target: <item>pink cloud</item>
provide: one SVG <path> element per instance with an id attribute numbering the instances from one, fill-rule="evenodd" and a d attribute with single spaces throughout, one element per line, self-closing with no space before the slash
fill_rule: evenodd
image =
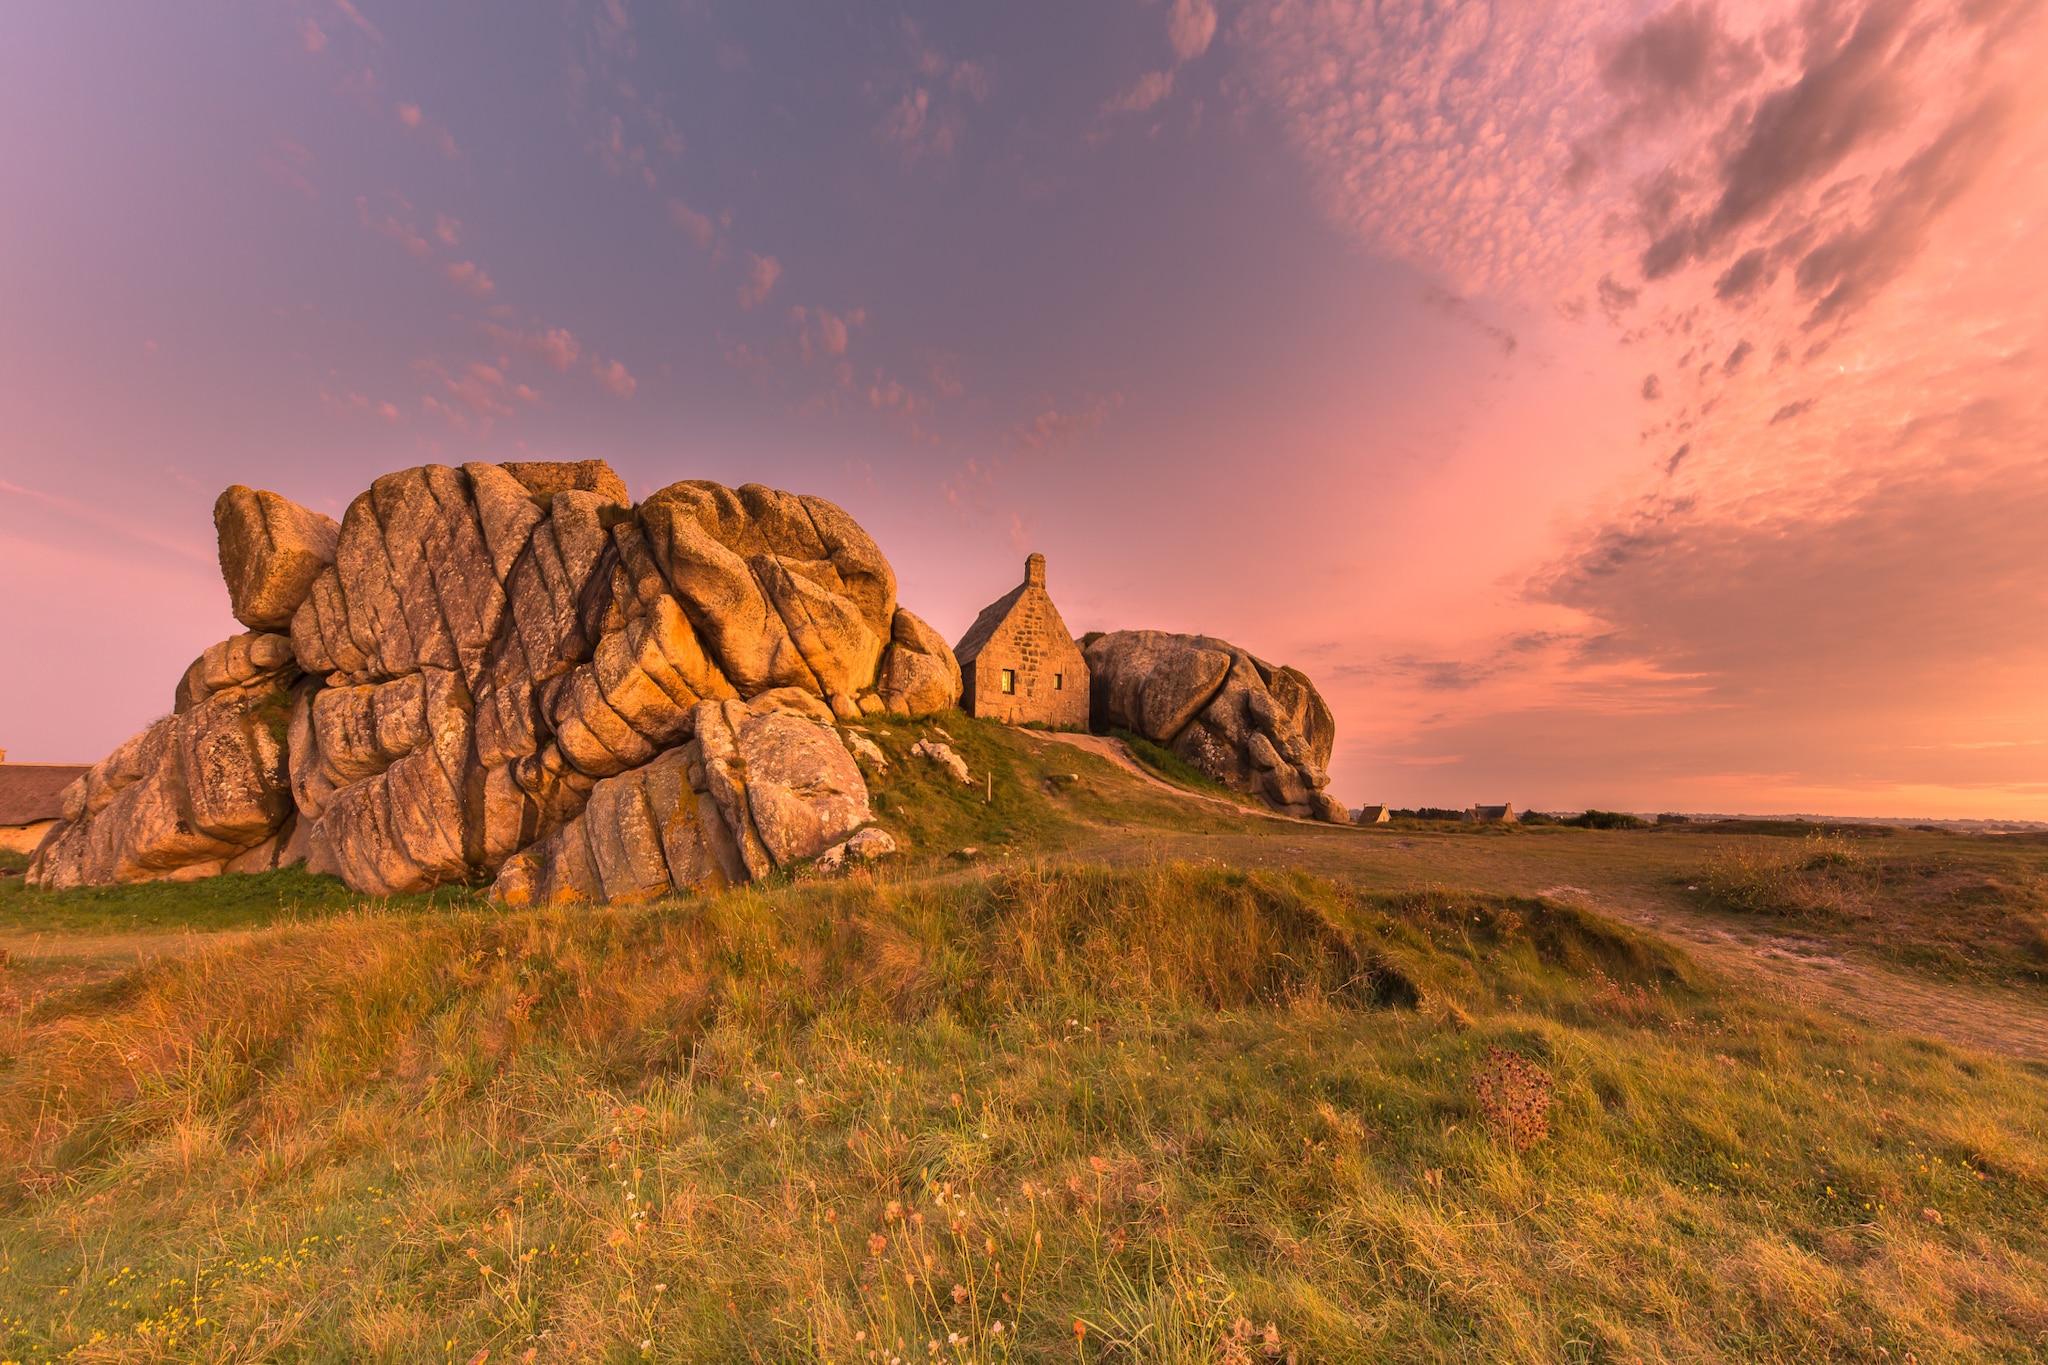
<path id="1" fill-rule="evenodd" d="M 477 297 L 488 297 L 495 291 L 495 285 L 483 268 L 470 260 L 447 264 L 443 269 L 444 276 L 459 288 Z"/>
<path id="2" fill-rule="evenodd" d="M 482 324 L 482 330 L 501 344 L 524 353 L 564 373 L 580 358 L 581 346 L 573 332 L 565 328 L 538 328 L 531 334 L 493 324 Z"/>
<path id="3" fill-rule="evenodd" d="M 400 103 L 395 110 L 400 122 L 409 129 L 417 130 L 422 126 L 423 114 L 419 105 L 410 103 Z"/>
<path id="4" fill-rule="evenodd" d="M 865 326 L 865 309 L 855 309 L 841 316 L 824 309 L 813 309 L 797 306 L 791 309 L 790 317 L 797 330 L 800 351 L 808 361 L 814 354 L 830 358 L 843 356 L 847 350 L 850 330 Z"/>
<path id="5" fill-rule="evenodd" d="M 1177 57 L 1184 62 L 1204 53 L 1213 38 L 1217 25 L 1217 16 L 1212 0 L 1174 0 L 1167 20 L 1169 41 Z"/>
<path id="6" fill-rule="evenodd" d="M 442 243 L 451 247 L 460 245 L 461 224 L 459 220 L 442 212 L 436 215 L 435 235 Z"/>
<path id="7" fill-rule="evenodd" d="M 1129 88 L 1108 101 L 1102 109 L 1105 114 L 1141 112 L 1151 109 L 1167 98 L 1172 93 L 1174 78 L 1171 72 L 1159 71 L 1144 74 Z"/>
<path id="8" fill-rule="evenodd" d="M 390 194 L 388 198 L 393 207 L 381 214 L 372 214 L 367 197 L 357 197 L 358 219 L 364 227 L 399 244 L 411 255 L 423 259 L 432 254 L 432 247 L 415 229 L 412 219 L 412 205 L 400 196 Z"/>
<path id="9" fill-rule="evenodd" d="M 741 309 L 750 309 L 765 301 L 781 275 L 781 267 L 774 256 L 762 256 L 749 252 L 748 257 L 747 279 L 738 290 L 738 299 Z"/>
<path id="10" fill-rule="evenodd" d="M 1072 444 L 1107 421 L 1111 413 L 1123 405 L 1122 394 L 1105 396 L 1084 395 L 1078 406 L 1057 406 L 1048 397 L 1034 416 L 1013 428 L 1013 440 L 1018 449 L 1028 451 L 1044 451 Z"/>
<path id="11" fill-rule="evenodd" d="M 702 250 L 711 245 L 715 232 L 714 224 L 709 217 L 691 209 L 679 199 L 673 199 L 669 202 L 668 209 L 671 220 Z"/>
<path id="12" fill-rule="evenodd" d="M 309 177 L 314 165 L 314 159 L 311 153 L 301 145 L 288 139 L 278 139 L 261 159 L 262 170 L 275 182 L 306 198 L 317 198 L 317 192 Z"/>
<path id="13" fill-rule="evenodd" d="M 337 9 L 352 23 L 375 43 L 382 45 L 384 40 L 380 31 L 365 18 L 350 0 L 334 0 Z"/>
<path id="14" fill-rule="evenodd" d="M 637 380 L 622 362 L 617 360 L 603 361 L 593 357 L 592 372 L 601 387 L 614 396 L 623 399 L 632 397 L 637 389 Z"/>
<path id="15" fill-rule="evenodd" d="M 300 19 L 298 27 L 304 49 L 308 54 L 317 54 L 327 45 L 327 37 L 315 20 L 310 17 Z"/>

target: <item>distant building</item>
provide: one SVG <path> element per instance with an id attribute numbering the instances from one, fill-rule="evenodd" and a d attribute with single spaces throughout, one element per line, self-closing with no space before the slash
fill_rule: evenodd
<path id="1" fill-rule="evenodd" d="M 1496 806 L 1482 805 L 1474 805 L 1466 814 L 1466 820 L 1476 823 L 1515 823 L 1518 818 L 1510 803 Z"/>
<path id="2" fill-rule="evenodd" d="M 1052 726 L 1087 726 L 1089 718 L 1089 675 L 1086 661 L 1045 589 L 1045 558 L 1035 553 L 1028 556 L 1024 583 L 983 610 L 955 648 L 963 683 L 962 707 L 971 715 L 1018 724 L 1037 722 Z"/>
<path id="3" fill-rule="evenodd" d="M 1362 824 L 1388 823 L 1391 818 L 1390 810 L 1385 804 L 1363 806 L 1356 812 L 1355 823 Z"/>
<path id="4" fill-rule="evenodd" d="M 5 751 L 0 749 L 0 850 L 23 854 L 32 853 L 46 832 L 62 815 L 62 794 L 66 787 L 89 771 L 88 765 L 26 764 L 5 762 Z"/>

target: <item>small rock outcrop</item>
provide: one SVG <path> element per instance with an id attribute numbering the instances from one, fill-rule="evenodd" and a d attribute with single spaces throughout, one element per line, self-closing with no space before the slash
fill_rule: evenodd
<path id="1" fill-rule="evenodd" d="M 1200 771 L 1238 792 L 1259 796 L 1281 813 L 1349 824 L 1349 811 L 1326 791 L 1335 724 L 1329 708 L 1308 678 L 1294 668 L 1276 667 L 1221 639 L 1153 631 L 1120 631 L 1096 637 L 1085 648 L 1091 681 L 1091 723 L 1096 729 L 1122 728 L 1167 746 Z"/>
<path id="2" fill-rule="evenodd" d="M 960 672 L 944 642 L 896 602 L 894 571 L 873 541 L 842 509 L 820 498 L 686 480 L 631 506 L 624 483 L 602 462 L 427 465 L 378 478 L 337 523 L 266 491 L 230 487 L 215 506 L 221 564 L 236 616 L 252 631 L 207 648 L 177 684 L 173 713 L 110 755 L 68 794 L 66 814 L 37 851 L 29 876 L 39 886 L 97 884 L 301 862 L 375 895 L 494 875 L 502 899 L 525 902 L 629 899 L 750 880 L 843 841 L 869 818 L 865 780 L 834 726 L 877 712 L 928 715 L 958 701 Z"/>

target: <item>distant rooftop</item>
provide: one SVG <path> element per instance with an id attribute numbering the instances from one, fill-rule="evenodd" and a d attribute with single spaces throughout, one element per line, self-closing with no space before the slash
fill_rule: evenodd
<path id="1" fill-rule="evenodd" d="M 91 765 L 73 764 L 29 764 L 4 762 L 4 751 L 0 751 L 0 826 L 20 826 L 60 817 L 62 813 L 61 794 L 70 783 L 86 773 Z"/>

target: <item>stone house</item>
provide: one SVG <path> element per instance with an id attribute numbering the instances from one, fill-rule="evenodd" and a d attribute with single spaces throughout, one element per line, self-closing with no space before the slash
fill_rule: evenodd
<path id="1" fill-rule="evenodd" d="M 1086 661 L 1045 588 L 1045 556 L 1035 553 L 1028 556 L 1024 583 L 982 611 L 954 650 L 962 675 L 962 708 L 971 715 L 1018 724 L 1037 722 L 1050 726 L 1086 727 L 1089 721 L 1089 673 Z"/>
<path id="2" fill-rule="evenodd" d="M 1519 820 L 1510 803 L 1494 806 L 1474 804 L 1466 815 L 1467 820 L 1474 823 L 1513 823 Z"/>
<path id="3" fill-rule="evenodd" d="M 1364 824 L 1390 823 L 1391 815 L 1389 808 L 1383 804 L 1362 806 L 1355 814 L 1354 823 Z"/>
<path id="4" fill-rule="evenodd" d="M 22 854 L 32 853 L 48 829 L 62 816 L 62 791 L 89 770 L 88 765 L 30 764 L 5 762 L 5 751 L 0 749 L 0 850 Z"/>

